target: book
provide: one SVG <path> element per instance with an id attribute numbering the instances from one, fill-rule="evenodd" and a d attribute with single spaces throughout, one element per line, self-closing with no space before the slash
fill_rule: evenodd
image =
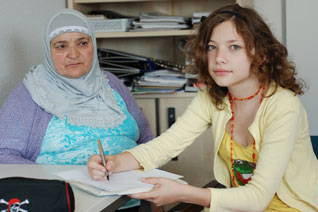
<path id="1" fill-rule="evenodd" d="M 160 70 L 156 70 L 151 72 L 144 73 L 145 76 L 160 77 L 169 77 L 184 78 L 186 75 L 183 73 L 169 70 L 163 69 L 158 69 Z"/>
<path id="2" fill-rule="evenodd" d="M 158 77 L 154 76 L 150 76 L 144 75 L 141 79 L 145 81 L 151 82 L 166 83 L 170 85 L 177 85 L 182 86 L 186 83 L 187 79 L 183 78 L 174 77 L 166 76 L 160 76 Z"/>
<path id="3" fill-rule="evenodd" d="M 114 173 L 110 175 L 109 181 L 105 180 L 93 180 L 89 174 L 86 166 L 83 167 L 61 172 L 55 173 L 60 177 L 65 180 L 70 182 L 81 189 L 90 193 L 97 196 L 118 195 L 124 195 L 142 192 L 148 191 L 152 189 L 154 185 L 141 182 L 141 179 L 145 177 L 163 177 L 175 180 L 182 178 L 183 176 L 157 169 L 152 170 L 148 171 L 134 170 L 122 172 Z"/>

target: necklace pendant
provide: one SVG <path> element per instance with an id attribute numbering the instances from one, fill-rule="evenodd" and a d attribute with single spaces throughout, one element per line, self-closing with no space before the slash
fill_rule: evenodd
<path id="1" fill-rule="evenodd" d="M 244 185 L 248 183 L 250 181 L 254 171 L 256 164 L 254 163 L 243 160 L 234 160 L 233 168 L 233 173 L 235 177 L 235 178 L 240 185 Z"/>

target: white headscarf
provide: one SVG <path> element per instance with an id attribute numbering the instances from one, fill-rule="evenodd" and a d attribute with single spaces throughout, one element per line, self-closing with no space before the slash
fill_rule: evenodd
<path id="1" fill-rule="evenodd" d="M 122 123 L 127 118 L 119 107 L 112 89 L 109 84 L 106 75 L 102 74 L 98 62 L 96 40 L 93 29 L 86 17 L 79 12 L 69 9 L 64 9 L 51 18 L 44 33 L 44 52 L 45 56 L 43 64 L 32 67 L 25 77 L 23 81 L 33 100 L 46 111 L 56 116 L 63 121 L 65 117 L 69 124 L 81 126 L 83 125 L 101 128 L 112 128 Z M 94 55 L 91 70 L 82 77 L 75 79 L 68 78 L 61 75 L 56 71 L 50 52 L 50 42 L 54 37 L 67 32 L 80 32 L 90 35 L 94 48 Z"/>

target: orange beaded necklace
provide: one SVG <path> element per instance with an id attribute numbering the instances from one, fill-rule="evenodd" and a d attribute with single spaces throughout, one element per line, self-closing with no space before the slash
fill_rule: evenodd
<path id="1" fill-rule="evenodd" d="M 231 168 L 232 172 L 232 176 L 233 186 L 235 186 L 235 181 L 234 168 L 233 149 L 233 144 L 234 126 L 234 111 L 233 104 L 234 100 L 241 101 L 249 100 L 252 99 L 259 94 L 259 93 L 262 89 L 260 101 L 260 105 L 262 101 L 264 96 L 264 92 L 265 88 L 262 86 L 260 86 L 256 93 L 246 98 L 239 98 L 232 96 L 230 92 L 228 92 L 230 103 L 232 114 L 232 116 L 230 120 L 231 122 L 231 137 L 230 150 Z M 255 162 L 255 151 L 256 153 L 255 144 L 255 139 L 253 139 L 253 154 L 252 156 L 253 160 L 253 164 L 257 164 Z"/>

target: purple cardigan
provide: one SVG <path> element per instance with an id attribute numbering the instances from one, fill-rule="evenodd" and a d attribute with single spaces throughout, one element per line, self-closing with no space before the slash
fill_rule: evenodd
<path id="1" fill-rule="evenodd" d="M 35 163 L 35 161 L 38 156 L 41 146 L 48 124 L 52 118 L 52 114 L 46 112 L 46 111 L 33 101 L 28 91 L 22 82 L 10 95 L 0 111 L 0 163 L 22 164 L 27 163 Z M 147 120 L 135 101 L 129 90 L 126 87 L 118 78 L 109 72 L 105 72 L 109 80 L 110 86 L 119 93 L 119 94 L 123 99 L 129 111 L 135 119 L 140 129 L 140 137 L 137 143 L 144 143 L 154 138 L 154 137 Z"/>

